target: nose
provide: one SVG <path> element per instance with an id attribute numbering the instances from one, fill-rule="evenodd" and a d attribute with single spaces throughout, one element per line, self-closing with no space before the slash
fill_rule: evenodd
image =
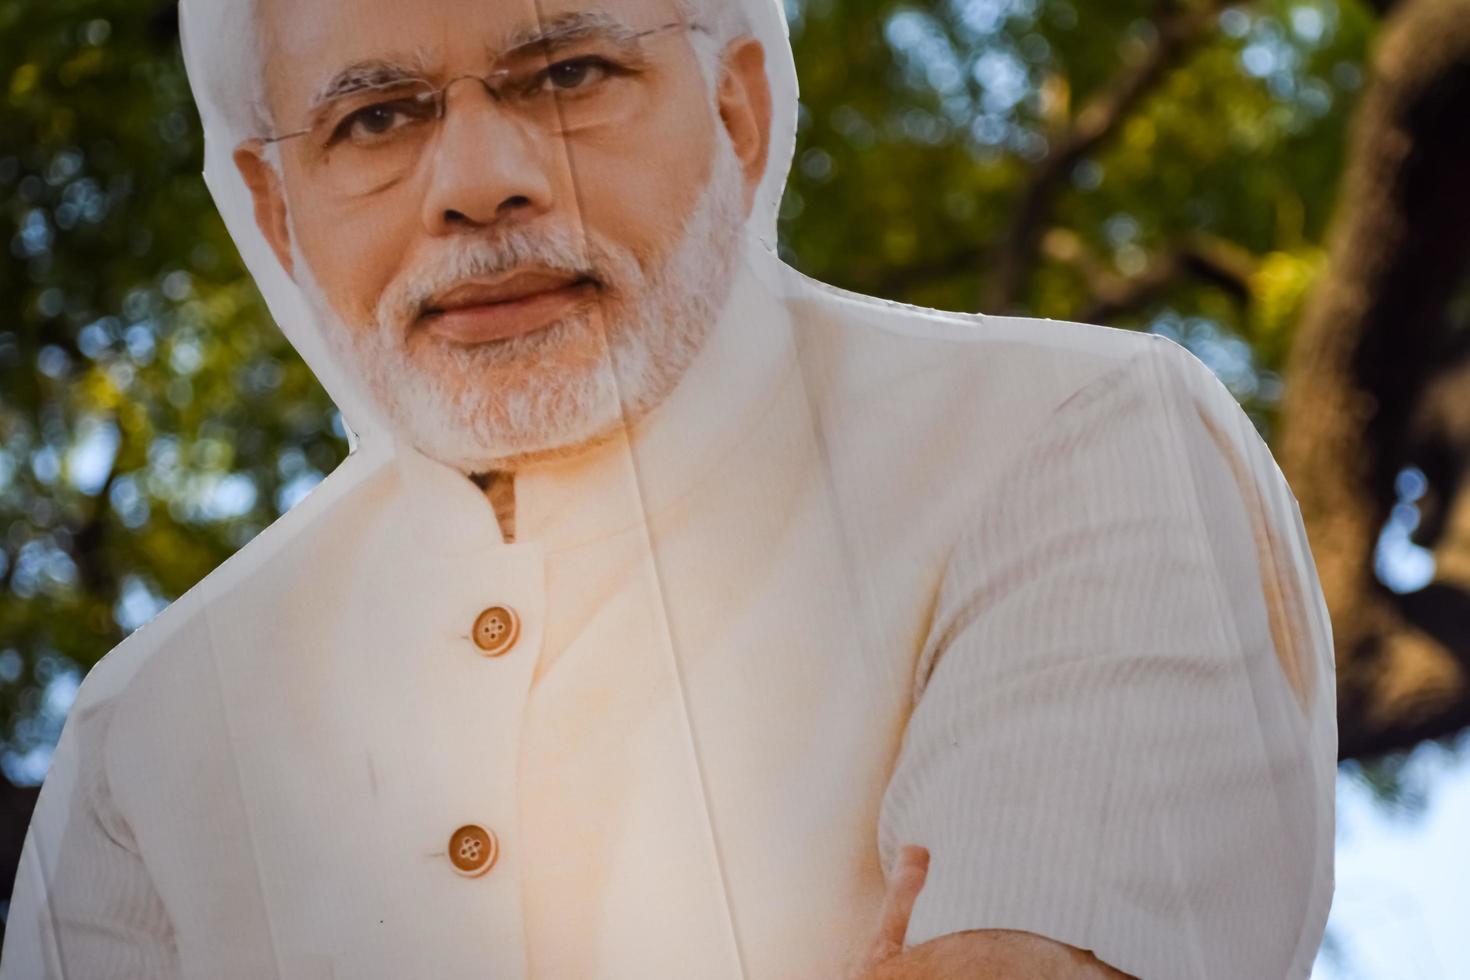
<path id="1" fill-rule="evenodd" d="M 503 110 L 486 86 L 467 78 L 464 84 L 452 84 L 445 94 L 444 112 L 429 162 L 432 172 L 423 205 L 423 221 L 430 234 L 445 235 L 461 231 L 530 220 L 552 209 L 553 189 L 549 171 L 553 161 L 549 139 L 538 139 L 528 124 Z"/>

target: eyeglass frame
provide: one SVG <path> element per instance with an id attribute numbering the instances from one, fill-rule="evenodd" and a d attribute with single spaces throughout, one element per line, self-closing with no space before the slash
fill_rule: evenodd
<path id="1" fill-rule="evenodd" d="M 419 79 L 431 86 L 429 91 L 413 96 L 418 101 L 432 100 L 435 110 L 434 121 L 443 120 L 446 110 L 448 89 L 457 82 L 470 77 L 480 81 L 484 90 L 499 102 L 501 96 L 490 80 L 496 77 L 502 78 L 513 73 L 511 69 L 501 67 L 487 74 L 467 73 L 450 78 L 442 86 L 434 86 L 426 79 Z M 634 41 L 678 28 L 700 31 L 713 36 L 713 32 L 705 25 L 691 21 L 674 21 L 625 36 L 621 41 Z M 302 129 L 279 135 L 254 137 L 252 141 L 266 146 L 311 133 L 315 127 L 308 126 Z M 359 91 L 371 91 L 375 89 L 387 89 L 405 84 L 405 80 L 397 80 L 374 86 L 365 86 Z"/>

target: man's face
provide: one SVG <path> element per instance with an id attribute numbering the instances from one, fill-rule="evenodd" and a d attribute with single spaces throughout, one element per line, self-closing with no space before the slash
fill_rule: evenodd
<path id="1" fill-rule="evenodd" d="M 728 291 L 739 235 L 765 155 L 754 168 L 740 120 L 727 127 L 724 104 L 704 78 L 688 27 L 670 0 L 258 0 L 266 57 L 266 96 L 277 134 L 309 130 L 280 142 L 280 180 L 250 179 L 259 216 L 276 206 L 287 225 L 272 241 L 324 321 L 333 344 L 363 375 L 394 423 L 429 455 L 470 471 L 565 454 L 600 440 L 656 404 L 679 379 Z M 442 115 L 435 112 L 432 92 L 455 79 L 442 96 Z M 491 75 L 493 94 L 472 77 Z"/>

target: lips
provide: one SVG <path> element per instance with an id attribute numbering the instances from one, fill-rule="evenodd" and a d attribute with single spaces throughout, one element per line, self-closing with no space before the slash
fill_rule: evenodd
<path id="1" fill-rule="evenodd" d="M 588 277 L 546 270 L 527 270 L 492 279 L 464 282 L 431 297 L 425 305 L 420 321 L 424 329 L 448 341 L 464 344 L 476 344 L 508 339 L 546 327 L 596 296 L 599 283 Z"/>

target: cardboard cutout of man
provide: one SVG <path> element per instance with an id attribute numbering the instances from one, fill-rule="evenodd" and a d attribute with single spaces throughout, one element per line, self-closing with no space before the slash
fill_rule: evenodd
<path id="1" fill-rule="evenodd" d="M 803 278 L 774 257 L 776 211 L 795 139 L 796 78 L 777 0 L 182 0 L 183 48 L 208 137 L 205 177 L 275 316 L 342 408 L 355 445 L 344 465 L 268 531 L 102 660 L 82 684 L 31 825 L 7 925 L 1 976 L 374 978 L 1307 977 L 1331 896 L 1336 739 L 1331 630 L 1295 501 L 1265 446 L 1224 387 L 1184 348 L 1157 336 L 1052 320 L 940 313 L 855 295 Z"/>

